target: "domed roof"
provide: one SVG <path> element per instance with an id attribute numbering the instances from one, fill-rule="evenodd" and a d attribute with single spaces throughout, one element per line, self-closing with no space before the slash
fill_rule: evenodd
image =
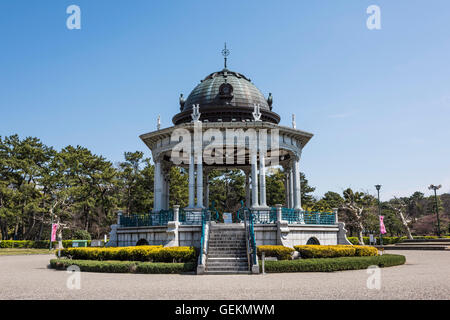
<path id="1" fill-rule="evenodd" d="M 254 105 L 259 105 L 262 116 L 261 120 L 277 123 L 280 121 L 279 116 L 271 111 L 272 107 L 272 97 L 270 93 L 267 100 L 258 88 L 245 76 L 237 72 L 231 71 L 226 68 L 220 71 L 212 73 L 199 83 L 185 100 L 180 96 L 180 113 L 176 115 L 173 119 L 174 124 L 192 121 L 190 116 L 193 106 L 198 104 L 200 108 L 201 120 L 207 120 L 211 122 L 222 121 L 251 121 L 253 118 Z"/>

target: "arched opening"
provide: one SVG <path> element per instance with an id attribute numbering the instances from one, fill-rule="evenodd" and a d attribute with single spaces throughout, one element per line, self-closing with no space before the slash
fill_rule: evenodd
<path id="1" fill-rule="evenodd" d="M 314 237 L 310 237 L 312 238 L 309 238 L 306 244 L 307 245 L 320 245 L 320 243 L 318 239 Z"/>
<path id="2" fill-rule="evenodd" d="M 136 246 L 148 246 L 149 244 L 147 240 L 145 239 L 140 239 L 136 244 Z"/>

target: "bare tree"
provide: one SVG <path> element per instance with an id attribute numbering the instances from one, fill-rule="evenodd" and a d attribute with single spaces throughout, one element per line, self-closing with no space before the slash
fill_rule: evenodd
<path id="1" fill-rule="evenodd" d="M 360 192 L 354 192 L 349 188 L 343 192 L 344 199 L 344 203 L 339 207 L 339 211 L 343 212 L 345 214 L 351 219 L 356 227 L 358 236 L 358 240 L 360 245 L 364 245 L 363 234 L 364 227 L 363 223 L 364 217 L 366 211 L 365 209 L 371 205 L 373 201 L 373 197 L 366 193 Z"/>
<path id="2" fill-rule="evenodd" d="M 399 217 L 402 223 L 405 228 L 407 233 L 408 239 L 413 239 L 408 223 L 408 217 L 405 218 L 407 210 L 407 203 L 402 199 L 400 199 L 396 197 L 393 197 L 395 198 L 391 200 L 388 205 Z"/>

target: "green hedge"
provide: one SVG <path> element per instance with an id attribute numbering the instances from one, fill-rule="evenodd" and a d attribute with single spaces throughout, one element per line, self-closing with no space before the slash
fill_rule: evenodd
<path id="1" fill-rule="evenodd" d="M 41 240 L 37 241 L 27 240 L 1 240 L 0 243 L 0 248 L 27 248 L 44 249 L 49 248 L 50 242 L 49 240 Z M 72 241 L 74 240 L 63 240 L 62 242 L 64 248 L 72 247 Z M 58 242 L 54 241 L 56 242 L 52 242 L 52 248 L 55 248 L 58 243 Z M 88 240 L 87 245 L 90 246 L 91 242 L 92 241 Z"/>
<path id="2" fill-rule="evenodd" d="M 89 272 L 118 273 L 136 273 L 159 274 L 173 274 L 191 272 L 195 270 L 196 264 L 191 262 L 189 263 L 153 263 L 147 262 L 125 261 L 106 261 L 84 260 L 58 259 L 52 259 L 50 262 L 50 266 L 55 269 L 61 270 L 65 270 L 70 266 L 75 265 L 79 267 L 80 271 Z"/>
<path id="3" fill-rule="evenodd" d="M 385 254 L 380 256 L 358 257 L 323 258 L 313 259 L 284 260 L 282 261 L 265 261 L 265 272 L 270 273 L 297 272 L 330 272 L 346 270 L 350 270 L 365 269 L 372 265 L 376 265 L 380 267 L 389 267 L 404 264 L 406 260 L 404 256 L 393 254 Z"/>
<path id="4" fill-rule="evenodd" d="M 395 244 L 404 240 L 407 240 L 408 238 L 404 236 L 405 237 L 383 237 L 383 245 L 391 244 Z M 412 238 L 420 240 L 425 239 L 437 239 L 440 237 L 434 236 L 415 236 Z M 347 237 L 347 238 L 352 244 L 357 245 L 359 244 L 358 238 L 356 237 Z M 363 240 L 365 244 L 370 244 L 369 239 L 369 237 L 363 237 Z M 373 237 L 376 239 L 376 243 L 380 245 L 379 237 Z M 450 236 L 443 236 L 440 238 L 450 238 Z"/>
<path id="5" fill-rule="evenodd" d="M 300 254 L 301 258 L 333 258 L 342 257 L 365 256 L 378 256 L 378 249 L 372 246 L 346 245 L 300 245 L 294 247 Z"/>
<path id="6" fill-rule="evenodd" d="M 196 262 L 198 255 L 198 250 L 193 247 L 173 247 L 151 246 L 138 246 L 136 247 L 122 247 L 100 248 L 66 248 L 61 251 L 61 256 L 78 260 L 96 260 L 103 261 L 108 260 L 154 262 Z M 59 255 L 57 251 L 55 255 Z"/>

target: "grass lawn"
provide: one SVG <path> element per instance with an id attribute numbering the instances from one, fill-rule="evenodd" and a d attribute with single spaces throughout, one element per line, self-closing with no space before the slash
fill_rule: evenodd
<path id="1" fill-rule="evenodd" d="M 49 249 L 41 249 L 23 248 L 1 248 L 0 251 L 0 256 L 5 255 L 24 255 L 43 254 L 51 254 L 55 252 L 53 251 L 49 251 Z"/>

